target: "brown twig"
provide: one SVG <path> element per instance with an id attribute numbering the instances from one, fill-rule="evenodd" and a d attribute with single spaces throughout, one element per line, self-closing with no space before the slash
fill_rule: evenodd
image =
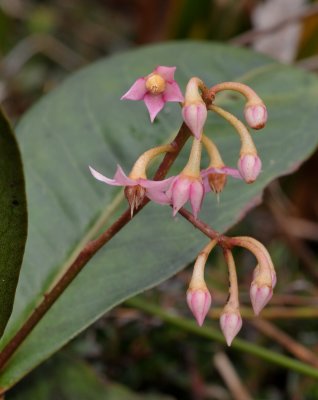
<path id="1" fill-rule="evenodd" d="M 256 319 L 250 322 L 254 327 L 267 336 L 274 340 L 296 357 L 300 360 L 310 364 L 318 368 L 318 359 L 316 355 L 309 349 L 304 346 L 298 342 L 281 330 L 269 322 L 261 319 Z"/>
<path id="2" fill-rule="evenodd" d="M 3 79 L 8 79 L 15 76 L 20 71 L 24 64 L 28 61 L 35 55 L 39 53 L 42 53 L 63 67 L 67 70 L 71 71 L 80 67 L 86 64 L 86 60 L 74 51 L 52 36 L 43 34 L 34 34 L 25 38 L 18 43 L 2 61 L 0 65 L 0 71 Z"/>
<path id="3" fill-rule="evenodd" d="M 253 29 L 231 39 L 230 43 L 238 45 L 246 45 L 252 43 L 253 41 L 261 36 L 274 33 L 284 28 L 290 24 L 308 18 L 317 14 L 318 12 L 318 5 L 314 4 L 303 9 L 299 12 L 283 20 L 272 26 L 262 29 Z"/>
<path id="4" fill-rule="evenodd" d="M 87 263 L 98 251 L 102 247 L 114 237 L 131 219 L 131 210 L 129 208 L 104 232 L 96 239 L 89 242 L 79 254 L 75 260 L 57 282 L 50 291 L 45 294 L 42 301 L 33 311 L 29 317 L 0 353 L 0 370 L 2 370 L 7 362 L 25 339 L 54 303 L 80 272 Z M 164 178 L 176 158 L 189 137 L 190 132 L 184 123 L 180 129 L 175 139 L 171 144 L 175 150 L 166 154 L 155 175 L 153 180 L 160 180 Z M 202 221 L 195 219 L 191 213 L 184 209 L 182 209 L 178 212 L 194 226 L 210 238 L 217 238 L 219 244 L 223 247 L 229 247 L 231 239 L 221 235 Z M 150 201 L 146 198 L 139 208 L 134 213 L 134 217 Z"/>
<path id="5" fill-rule="evenodd" d="M 295 63 L 298 67 L 302 68 L 308 71 L 316 71 L 318 68 L 318 56 L 316 55 L 314 55 L 300 60 Z"/>
<path id="6" fill-rule="evenodd" d="M 213 358 L 213 362 L 215 366 L 219 373 L 222 377 L 232 395 L 234 400 L 252 400 L 252 397 L 251 397 L 242 381 L 238 375 L 231 362 L 224 352 L 217 352 Z"/>
<path id="7" fill-rule="evenodd" d="M 316 259 L 312 251 L 307 247 L 303 241 L 298 238 L 294 236 L 290 230 L 289 223 L 287 217 L 285 216 L 286 210 L 280 206 L 279 202 L 272 195 L 272 199 L 267 202 L 267 204 L 273 216 L 285 237 L 287 242 L 290 246 L 291 249 L 302 261 L 307 273 L 311 276 L 311 278 L 318 282 L 318 264 Z"/>
<path id="8" fill-rule="evenodd" d="M 270 307 L 263 309 L 261 315 L 263 320 L 286 319 L 284 320 L 297 319 L 312 319 L 318 317 L 318 311 L 317 307 L 296 307 L 291 308 L 285 307 Z M 255 314 L 250 307 L 244 307 L 240 306 L 240 311 L 242 318 L 250 320 L 255 318 Z M 219 319 L 223 311 L 223 307 L 213 307 L 209 313 L 209 317 L 213 319 Z"/>
<path id="9" fill-rule="evenodd" d="M 50 291 L 45 294 L 42 301 L 33 311 L 21 327 L 0 353 L 0 371 L 17 349 L 59 297 L 70 284 L 88 262 L 98 251 L 102 247 L 114 237 L 131 219 L 131 210 L 129 208 L 104 232 L 97 238 L 88 243 L 79 254 L 75 260 L 52 288 Z M 189 137 L 190 133 L 186 125 L 183 123 L 176 137 L 171 144 L 175 150 L 166 154 L 154 177 L 155 180 L 160 180 L 164 178 Z M 135 210 L 134 217 L 150 201 L 146 198 L 139 208 Z"/>

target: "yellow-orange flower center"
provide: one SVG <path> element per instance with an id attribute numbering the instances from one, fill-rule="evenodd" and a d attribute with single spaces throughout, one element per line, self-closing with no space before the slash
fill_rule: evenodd
<path id="1" fill-rule="evenodd" d="M 146 83 L 146 87 L 147 89 L 150 93 L 155 95 L 163 93 L 165 89 L 166 85 L 166 83 L 163 77 L 158 74 L 154 74 L 147 78 Z"/>

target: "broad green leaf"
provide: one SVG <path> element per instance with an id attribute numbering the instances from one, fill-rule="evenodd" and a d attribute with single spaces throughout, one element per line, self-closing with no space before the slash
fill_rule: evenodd
<path id="1" fill-rule="evenodd" d="M 12 311 L 13 303 L 23 256 L 27 233 L 27 213 L 23 169 L 19 149 L 15 138 L 8 121 L 0 109 L 0 218 L 0 305 L 0 337 L 2 335 Z"/>
<path id="2" fill-rule="evenodd" d="M 165 141 L 178 129 L 181 123 L 180 107 L 174 103 L 168 104 L 152 126 L 143 103 L 118 100 L 137 77 L 147 74 L 158 64 L 177 66 L 176 78 L 183 89 L 191 76 L 198 76 L 211 85 L 224 80 L 242 81 L 252 86 L 267 103 L 269 114 L 269 123 L 263 131 L 253 133 L 263 164 L 263 173 L 254 185 L 246 185 L 240 181 L 229 181 L 218 206 L 216 198 L 210 194 L 206 199 L 200 217 L 216 229 L 224 231 L 245 215 L 246 211 L 260 200 L 263 189 L 272 180 L 295 169 L 314 150 L 318 139 L 316 121 L 318 102 L 318 81 L 316 77 L 294 68 L 280 65 L 267 58 L 246 50 L 214 44 L 195 42 L 184 42 L 147 47 L 111 57 L 80 71 L 44 99 L 25 115 L 18 127 L 19 138 L 25 163 L 30 210 L 30 227 L 25 259 L 21 274 L 13 313 L 1 345 L 3 347 L 16 331 L 56 278 L 69 264 L 84 243 L 103 226 L 107 226 L 115 218 L 119 189 L 106 186 L 92 178 L 88 171 L 88 163 L 109 176 L 113 176 L 118 162 L 128 172 L 137 156 L 147 149 Z M 194 259 L 198 251 L 206 242 L 206 238 L 180 217 L 171 218 L 171 208 L 150 204 L 104 248 L 91 261 L 37 326 L 8 363 L 0 378 L 0 387 L 8 388 L 108 310 L 133 295 L 149 288 L 168 278 Z M 220 147 L 226 164 L 236 166 L 239 150 L 239 139 L 231 127 L 215 115 L 210 115 L 206 129 Z M 243 99 L 226 92 L 219 97 L 219 104 L 242 117 Z M 186 163 L 187 151 L 184 151 L 174 170 L 175 174 Z"/>
<path id="3" fill-rule="evenodd" d="M 128 388 L 122 385 L 108 382 L 107 384 L 85 362 L 70 356 L 64 355 L 57 355 L 36 370 L 23 382 L 15 387 L 14 391 L 6 396 L 7 400 L 54 400 L 58 399 L 71 400 L 169 400 L 173 400 L 173 397 L 156 394 L 135 393 Z"/>

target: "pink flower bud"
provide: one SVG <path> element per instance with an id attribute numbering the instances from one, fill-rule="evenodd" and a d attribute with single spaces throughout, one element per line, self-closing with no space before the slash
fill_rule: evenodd
<path id="1" fill-rule="evenodd" d="M 191 131 L 197 139 L 201 138 L 202 131 L 207 118 L 207 111 L 205 103 L 203 102 L 192 103 L 186 104 L 182 109 L 182 113 L 183 119 Z"/>
<path id="2" fill-rule="evenodd" d="M 189 199 L 191 204 L 194 215 L 196 219 L 201 207 L 204 196 L 204 187 L 201 178 L 194 178 L 179 174 L 172 182 L 170 189 L 166 193 L 171 200 L 173 207 L 173 216 L 175 216 L 180 209 Z"/>
<path id="3" fill-rule="evenodd" d="M 189 307 L 197 321 L 198 325 L 202 327 L 202 325 L 211 305 L 211 295 L 207 288 L 200 289 L 189 289 L 187 292 L 187 302 Z"/>
<path id="4" fill-rule="evenodd" d="M 228 346 L 230 346 L 233 340 L 240 330 L 242 326 L 242 319 L 240 314 L 238 311 L 234 312 L 229 311 L 222 314 L 220 318 L 220 325 Z"/>
<path id="5" fill-rule="evenodd" d="M 238 162 L 238 168 L 240 173 L 242 177 L 247 183 L 251 183 L 255 181 L 261 170 L 262 164 L 260 159 L 257 155 L 247 154 L 243 154 L 240 158 Z"/>
<path id="6" fill-rule="evenodd" d="M 252 305 L 255 315 L 258 315 L 260 312 L 270 300 L 272 296 L 273 293 L 272 288 L 267 285 L 261 285 L 254 281 L 251 285 L 250 292 L 250 296 L 252 304 Z"/>
<path id="7" fill-rule="evenodd" d="M 276 285 L 277 281 L 277 278 L 275 270 L 272 268 L 270 269 L 271 283 L 272 289 L 274 289 Z M 256 280 L 259 275 L 260 275 L 261 271 L 260 267 L 261 266 L 257 265 L 254 270 L 253 273 L 253 280 Z"/>
<path id="8" fill-rule="evenodd" d="M 250 127 L 257 130 L 263 128 L 265 125 L 267 121 L 267 111 L 266 106 L 262 103 L 259 104 L 249 105 L 245 108 L 244 112 L 245 118 L 247 122 Z"/>

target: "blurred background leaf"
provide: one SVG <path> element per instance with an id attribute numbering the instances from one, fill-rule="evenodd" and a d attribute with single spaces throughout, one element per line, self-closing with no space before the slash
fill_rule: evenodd
<path id="1" fill-rule="evenodd" d="M 23 168 L 18 145 L 7 119 L 0 109 L 0 217 L 0 281 L 0 336 L 2 335 L 12 311 L 13 303 L 23 257 L 27 233 L 27 211 L 25 190 Z"/>

